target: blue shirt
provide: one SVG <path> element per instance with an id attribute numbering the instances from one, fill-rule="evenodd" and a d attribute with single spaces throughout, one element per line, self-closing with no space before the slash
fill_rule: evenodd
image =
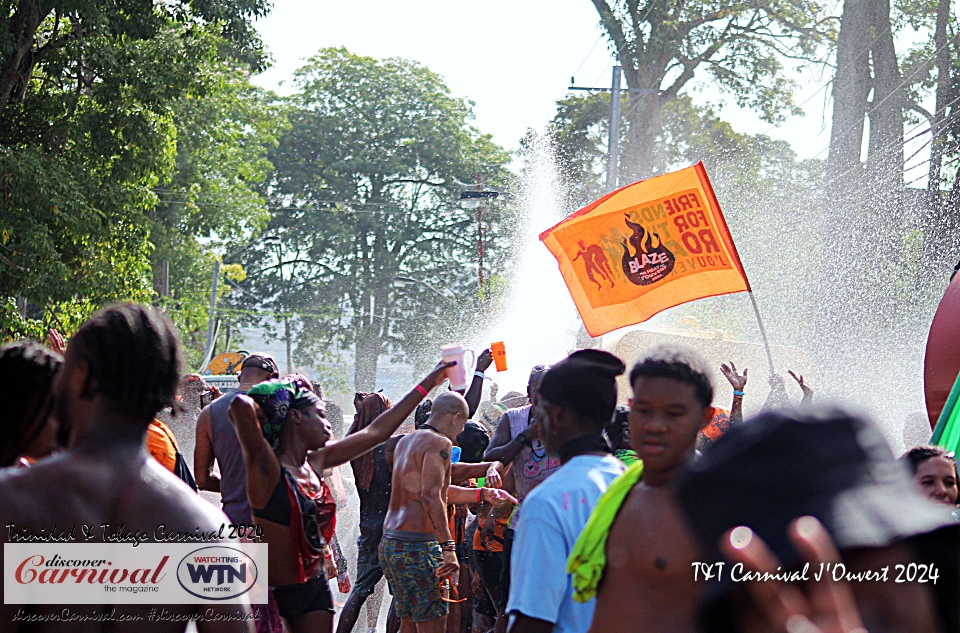
<path id="1" fill-rule="evenodd" d="M 519 614 L 554 623 L 553 633 L 586 633 L 592 622 L 595 600 L 584 603 L 574 602 L 571 576 L 565 572 L 567 559 L 599 498 L 613 480 L 624 471 L 623 463 L 611 456 L 582 455 L 575 457 L 559 468 L 528 495 L 524 501 L 523 520 L 518 526 L 514 539 L 511 560 L 511 580 L 507 612 L 513 616 Z"/>

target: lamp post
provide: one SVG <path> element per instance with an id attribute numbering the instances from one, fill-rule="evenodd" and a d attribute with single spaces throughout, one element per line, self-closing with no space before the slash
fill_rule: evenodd
<path id="1" fill-rule="evenodd" d="M 462 209 L 469 210 L 477 209 L 478 243 L 478 277 L 479 289 L 482 294 L 483 290 L 484 280 L 483 267 L 483 257 L 484 251 L 483 240 L 482 213 L 485 208 L 489 209 L 489 200 L 497 198 L 500 192 L 482 189 L 481 175 L 478 171 L 476 188 L 472 190 L 465 190 L 460 193 L 459 203 Z"/>

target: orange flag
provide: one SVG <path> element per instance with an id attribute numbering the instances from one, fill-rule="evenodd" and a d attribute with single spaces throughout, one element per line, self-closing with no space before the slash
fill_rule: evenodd
<path id="1" fill-rule="evenodd" d="M 587 332 L 595 337 L 622 327 L 639 323 L 670 307 L 701 298 L 749 290 L 750 286 L 714 192 L 702 163 L 630 185 L 606 195 L 541 234 L 540 239 L 557 259 L 560 271 L 579 311 Z"/>

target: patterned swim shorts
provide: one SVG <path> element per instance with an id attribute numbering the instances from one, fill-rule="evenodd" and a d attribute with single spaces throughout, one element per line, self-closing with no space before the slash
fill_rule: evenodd
<path id="1" fill-rule="evenodd" d="M 380 563 L 395 601 L 397 617 L 408 618 L 413 622 L 422 622 L 445 616 L 448 611 L 448 605 L 440 596 L 440 582 L 436 575 L 436 571 L 442 563 L 441 549 L 438 541 L 415 542 L 401 541 L 385 537 L 381 541 L 379 548 Z"/>

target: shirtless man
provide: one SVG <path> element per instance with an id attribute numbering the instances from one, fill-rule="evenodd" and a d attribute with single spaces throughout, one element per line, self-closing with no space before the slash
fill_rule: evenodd
<path id="1" fill-rule="evenodd" d="M 691 572 L 693 562 L 700 560 L 694 538 L 674 501 L 671 483 L 684 464 L 693 457 L 697 433 L 711 420 L 713 391 L 706 362 L 690 349 L 664 345 L 652 350 L 632 368 L 630 375 L 633 395 L 630 405 L 630 431 L 633 447 L 642 463 L 642 477 L 627 495 L 609 531 L 606 547 L 606 568 L 599 586 L 591 633 L 634 630 L 646 633 L 696 631 L 695 612 L 700 588 Z"/>
<path id="2" fill-rule="evenodd" d="M 85 323 L 73 337 L 62 368 L 53 385 L 58 419 L 70 429 L 69 449 L 25 469 L 7 469 L 0 474 L 0 525 L 14 524 L 18 530 L 27 529 L 36 532 L 58 526 L 107 524 L 145 532 L 152 537 L 161 523 L 168 532 L 216 531 L 228 519 L 147 454 L 144 441 L 147 428 L 158 409 L 173 404 L 180 378 L 181 355 L 178 338 L 169 319 L 152 309 L 136 304 L 124 304 L 104 309 Z M 216 615 L 250 614 L 249 604 L 222 605 L 200 604 L 163 605 L 167 612 L 180 621 L 146 622 L 149 609 L 162 606 L 86 605 L 3 605 L 0 620 L 4 631 L 54 632 L 169 633 L 184 632 L 188 617 L 210 611 Z M 13 619 L 18 610 L 27 616 L 62 612 L 65 608 L 75 614 L 115 612 L 119 615 L 142 614 L 143 622 L 42 621 L 25 624 Z M 199 632 L 253 632 L 252 621 L 212 621 L 206 618 L 197 622 Z M 101 541 L 101 532 L 95 529 L 93 542 Z M 4 542 L 9 538 L 9 530 L 2 530 Z"/>
<path id="3" fill-rule="evenodd" d="M 456 392 L 444 392 L 434 400 L 429 419 L 421 428 L 404 437 L 397 443 L 393 456 L 392 492 L 379 551 L 380 562 L 394 598 L 403 633 L 439 633 L 444 631 L 448 608 L 440 589 L 459 569 L 456 553 L 456 544 L 451 537 L 447 520 L 446 503 L 474 503 L 485 501 L 498 505 L 511 498 L 501 491 L 489 488 L 469 489 L 451 486 L 451 449 L 456 436 L 462 432 L 469 413 L 467 401 Z"/>

